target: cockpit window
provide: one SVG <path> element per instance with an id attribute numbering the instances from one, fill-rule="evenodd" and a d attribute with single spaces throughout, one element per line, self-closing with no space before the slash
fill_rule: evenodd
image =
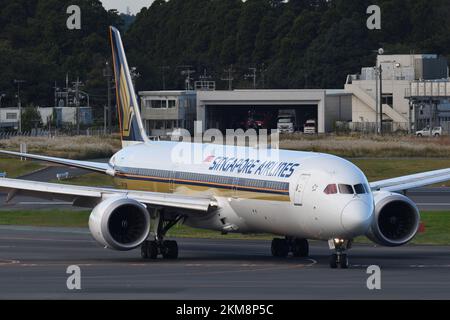
<path id="1" fill-rule="evenodd" d="M 331 184 L 329 185 L 325 188 L 324 193 L 328 195 L 335 194 L 337 194 L 337 188 L 336 184 Z"/>
<path id="2" fill-rule="evenodd" d="M 352 186 L 351 185 L 339 184 L 339 192 L 342 194 L 354 194 L 354 191 Z"/>
<path id="3" fill-rule="evenodd" d="M 358 184 L 354 186 L 354 187 L 356 194 L 366 194 L 367 192 L 364 185 L 362 184 Z"/>

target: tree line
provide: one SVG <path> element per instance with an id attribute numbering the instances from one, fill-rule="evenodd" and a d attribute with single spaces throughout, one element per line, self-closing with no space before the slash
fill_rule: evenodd
<path id="1" fill-rule="evenodd" d="M 106 103 L 106 83 L 103 73 L 105 61 L 111 58 L 107 30 L 108 25 L 116 25 L 124 31 L 123 37 L 130 66 L 136 66 L 140 76 L 137 80 L 137 90 L 184 89 L 186 76 L 181 74 L 183 70 L 194 70 L 193 78 L 197 80 L 206 75 L 205 79 L 215 80 L 219 89 L 228 89 L 228 82 L 222 79 L 233 77 L 234 88 L 253 88 L 253 73 L 256 77 L 257 88 L 342 88 L 348 74 L 360 72 L 360 67 L 374 65 L 377 48 L 383 47 L 386 53 L 435 53 L 448 56 L 450 52 L 450 2 L 446 0 L 291 0 L 286 3 L 280 0 L 163 0 L 156 0 L 149 8 L 145 8 L 133 19 L 119 15 L 116 11 L 106 11 L 99 0 L 0 0 L 0 94 L 5 91 L 10 98 L 3 101 L 13 106 L 16 89 L 13 79 L 25 80 L 23 87 L 23 98 L 26 103 L 52 106 L 55 83 L 63 87 L 67 72 L 73 82 L 78 76 L 85 84 L 84 90 L 92 94 L 93 105 L 102 106 Z M 72 4 L 80 5 L 82 13 L 82 30 L 66 30 L 66 8 Z M 366 25 L 368 6 L 374 4 L 381 6 L 381 30 L 369 30 Z"/>

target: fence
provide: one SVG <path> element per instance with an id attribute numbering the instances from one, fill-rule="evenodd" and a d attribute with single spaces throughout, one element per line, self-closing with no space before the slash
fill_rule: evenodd
<path id="1" fill-rule="evenodd" d="M 62 130 L 58 129 L 54 130 L 33 129 L 33 130 L 20 133 L 15 131 L 7 132 L 0 132 L 0 140 L 5 139 L 9 139 L 15 137 L 46 137 L 69 136 L 74 136 L 78 135 L 87 136 L 104 136 L 119 132 L 115 130 L 111 131 L 113 132 L 103 129 L 90 128 L 77 132 L 77 130 Z"/>
<path id="2" fill-rule="evenodd" d="M 353 132 L 357 132 L 367 134 L 376 134 L 378 130 L 377 129 L 377 123 L 369 122 L 336 122 L 335 129 L 336 133 Z M 383 133 L 389 134 L 400 134 L 398 133 L 404 134 L 408 133 L 409 127 L 408 123 L 390 122 L 383 122 Z"/>

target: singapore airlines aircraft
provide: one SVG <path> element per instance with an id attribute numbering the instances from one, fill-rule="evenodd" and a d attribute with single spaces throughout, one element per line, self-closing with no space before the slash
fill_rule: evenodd
<path id="1" fill-rule="evenodd" d="M 8 192 L 8 202 L 18 195 L 32 195 L 52 199 L 71 201 L 77 206 L 93 208 L 89 221 L 89 228 L 94 238 L 104 247 L 123 251 L 140 248 L 143 259 L 154 259 L 161 255 L 166 259 L 178 258 L 178 247 L 175 241 L 166 240 L 166 232 L 179 222 L 192 227 L 214 230 L 225 233 L 270 233 L 281 236 L 272 241 L 271 250 L 275 257 L 285 257 L 291 254 L 296 257 L 305 257 L 309 255 L 308 239 L 327 240 L 332 252 L 330 263 L 331 268 L 348 268 L 347 250 L 356 236 L 366 236 L 377 244 L 385 246 L 401 246 L 412 240 L 418 230 L 420 219 L 419 209 L 408 197 L 396 192 L 450 180 L 450 169 L 440 170 L 369 183 L 361 170 L 346 160 L 328 154 L 279 150 L 279 161 L 271 161 L 261 157 L 236 157 L 240 150 L 247 155 L 251 148 L 229 146 L 209 153 L 208 144 L 190 144 L 204 154 L 204 160 L 197 163 L 185 163 L 173 160 L 173 150 L 183 142 L 163 142 L 149 141 L 142 124 L 137 101 L 119 32 L 111 26 L 110 34 L 114 63 L 117 97 L 123 148 L 106 163 L 79 161 L 5 151 L 0 153 L 60 164 L 106 174 L 116 178 L 121 189 L 113 189 L 65 185 L 0 178 L 0 189 Z"/>

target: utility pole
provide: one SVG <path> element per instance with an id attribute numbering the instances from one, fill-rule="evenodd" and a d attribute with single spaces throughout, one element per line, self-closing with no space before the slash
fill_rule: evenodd
<path id="1" fill-rule="evenodd" d="M 181 71 L 181 75 L 186 76 L 185 81 L 185 90 L 187 91 L 191 91 L 191 80 L 193 80 L 191 76 L 193 74 L 197 71 L 193 70 L 192 71 L 192 66 L 188 65 L 184 65 L 186 66 L 178 66 L 185 69 Z"/>
<path id="2" fill-rule="evenodd" d="M 75 83 L 74 81 L 75 91 L 75 97 L 76 113 L 76 117 L 77 135 L 81 134 L 80 133 L 80 103 L 79 94 L 80 92 L 79 87 L 84 85 L 79 81 L 79 77 L 77 77 L 77 81 Z"/>
<path id="3" fill-rule="evenodd" d="M 250 79 L 249 78 L 253 79 L 253 89 L 256 89 L 257 72 L 257 68 L 250 68 L 248 69 L 252 72 L 249 74 L 244 75 L 245 80 L 246 79 Z"/>
<path id="4" fill-rule="evenodd" d="M 6 97 L 6 94 L 2 93 L 1 95 L 0 93 L 0 109 L 2 105 L 2 99 Z"/>
<path id="5" fill-rule="evenodd" d="M 379 83 L 380 91 L 380 99 L 379 103 L 380 105 L 379 111 L 380 115 L 379 114 L 380 120 L 380 135 L 384 134 L 383 133 L 383 88 L 382 79 L 383 81 L 382 75 L 383 71 L 381 62 L 381 58 L 380 60 L 379 67 L 379 77 L 380 85 Z M 378 51 L 378 55 L 380 56 L 384 54 L 384 50 L 383 48 L 379 48 Z"/>
<path id="6" fill-rule="evenodd" d="M 57 107 L 57 101 L 58 101 L 57 97 L 57 93 L 59 88 L 57 86 L 57 81 L 55 81 L 55 84 L 53 88 L 54 88 L 54 107 Z"/>
<path id="7" fill-rule="evenodd" d="M 168 66 L 162 66 L 158 67 L 160 68 L 162 75 L 162 87 L 165 92 L 166 89 L 166 79 L 165 74 L 166 70 L 168 70 L 171 68 Z"/>
<path id="8" fill-rule="evenodd" d="M 104 109 L 104 133 L 105 137 L 107 133 L 107 112 L 108 114 L 107 109 L 108 108 L 105 104 Z"/>
<path id="9" fill-rule="evenodd" d="M 65 107 L 69 107 L 69 76 L 67 72 L 66 74 L 66 103 Z"/>
<path id="10" fill-rule="evenodd" d="M 265 89 L 266 78 L 265 74 L 266 76 L 267 69 L 266 65 L 263 63 L 261 66 L 261 70 L 260 70 L 262 78 L 262 88 Z"/>
<path id="11" fill-rule="evenodd" d="M 377 66 L 374 67 L 375 77 L 375 98 L 376 102 L 375 109 L 375 125 L 376 123 L 375 131 L 376 136 L 379 132 L 379 123 L 378 125 L 379 120 L 378 116 L 379 100 L 378 80 L 378 74 L 379 70 Z"/>
<path id="12" fill-rule="evenodd" d="M 134 90 L 136 90 L 136 80 L 141 76 L 139 72 L 138 72 L 136 67 L 131 67 L 130 70 L 130 74 L 133 85 Z"/>
<path id="13" fill-rule="evenodd" d="M 380 62 L 379 71 L 380 89 L 380 135 L 384 134 L 383 133 L 383 96 L 382 77 L 382 73 L 383 71 L 381 63 Z"/>
<path id="14" fill-rule="evenodd" d="M 108 61 L 106 61 L 105 66 L 105 68 L 103 72 L 105 79 L 106 77 L 107 83 L 107 111 L 105 115 L 105 134 L 106 132 L 106 118 L 107 116 L 108 129 L 111 133 L 112 129 L 112 116 L 111 95 L 111 84 L 112 70 Z"/>
<path id="15" fill-rule="evenodd" d="M 231 91 L 233 90 L 233 80 L 234 82 L 233 74 L 234 72 L 233 67 L 231 64 L 229 68 L 224 70 L 225 73 L 227 73 L 227 77 L 225 78 L 220 79 L 228 82 L 228 90 Z"/>
<path id="16" fill-rule="evenodd" d="M 20 84 L 27 82 L 24 80 L 14 80 L 14 83 L 17 84 L 17 97 L 18 101 L 19 117 L 19 133 L 22 133 L 22 108 L 20 94 Z"/>

